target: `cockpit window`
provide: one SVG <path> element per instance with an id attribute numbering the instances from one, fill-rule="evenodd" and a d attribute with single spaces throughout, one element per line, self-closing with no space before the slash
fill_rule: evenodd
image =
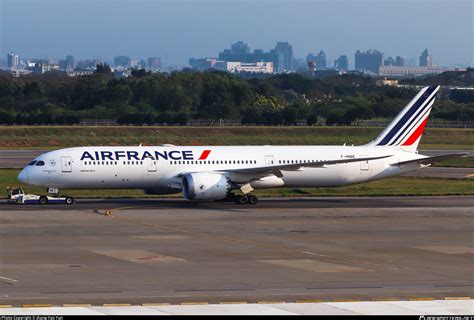
<path id="1" fill-rule="evenodd" d="M 39 161 L 34 165 L 39 166 L 44 166 L 45 165 L 44 161 L 40 161 L 42 160 Z"/>
<path id="2" fill-rule="evenodd" d="M 37 162 L 38 161 L 34 160 L 32 161 L 27 165 L 31 166 L 35 165 Z"/>

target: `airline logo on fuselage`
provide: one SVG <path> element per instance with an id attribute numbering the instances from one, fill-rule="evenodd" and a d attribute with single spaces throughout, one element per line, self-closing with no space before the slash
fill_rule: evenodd
<path id="1" fill-rule="evenodd" d="M 136 160 L 143 160 L 147 159 L 158 160 L 195 160 L 193 151 L 189 150 L 173 150 L 171 151 L 90 151 L 84 151 L 82 155 L 80 160 L 103 161 Z M 206 160 L 210 154 L 211 150 L 204 150 L 196 160 Z"/>

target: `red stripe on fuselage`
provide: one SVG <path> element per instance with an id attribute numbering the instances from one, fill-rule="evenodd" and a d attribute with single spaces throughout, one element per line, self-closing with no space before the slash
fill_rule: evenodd
<path id="1" fill-rule="evenodd" d="M 202 154 L 201 155 L 198 160 L 206 160 L 209 155 L 211 151 L 212 150 L 204 150 Z"/>
<path id="2" fill-rule="evenodd" d="M 403 146 L 409 146 L 416 142 L 419 137 L 420 137 L 424 130 L 428 117 L 425 118 L 425 119 L 413 133 L 402 145 Z"/>

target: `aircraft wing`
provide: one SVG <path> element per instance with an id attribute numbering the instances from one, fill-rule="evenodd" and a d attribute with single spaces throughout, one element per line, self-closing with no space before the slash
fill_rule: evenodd
<path id="1" fill-rule="evenodd" d="M 291 164 L 284 164 L 268 166 L 261 167 L 245 168 L 233 169 L 217 170 L 223 172 L 246 174 L 253 174 L 259 176 L 263 176 L 273 174 L 278 177 L 282 177 L 281 171 L 294 171 L 298 170 L 303 167 L 323 167 L 327 165 L 332 165 L 348 163 L 357 162 L 369 161 L 381 159 L 393 156 L 391 155 L 384 155 L 386 156 L 371 157 L 359 158 L 347 159 L 329 160 L 325 160 L 314 162 L 306 162 Z"/>
<path id="2" fill-rule="evenodd" d="M 395 166 L 396 166 L 414 163 L 417 163 L 427 165 L 437 162 L 453 158 L 467 156 L 467 153 L 456 153 L 454 154 L 449 154 L 445 155 L 428 157 L 411 160 L 403 161 L 396 163 L 390 165 Z"/>

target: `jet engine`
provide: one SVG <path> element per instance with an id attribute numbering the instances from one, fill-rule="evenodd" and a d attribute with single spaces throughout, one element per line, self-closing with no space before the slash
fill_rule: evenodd
<path id="1" fill-rule="evenodd" d="M 231 189 L 231 183 L 227 177 L 219 173 L 199 172 L 197 173 L 190 173 L 185 175 L 182 179 L 182 190 L 184 197 L 190 200 L 216 200 L 225 198 Z"/>

